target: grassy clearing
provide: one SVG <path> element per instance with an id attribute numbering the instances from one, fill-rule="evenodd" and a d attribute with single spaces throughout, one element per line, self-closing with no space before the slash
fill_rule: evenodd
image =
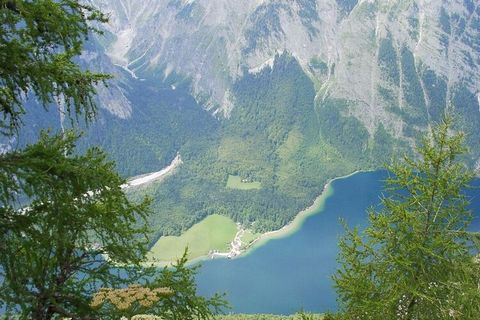
<path id="1" fill-rule="evenodd" d="M 229 175 L 227 182 L 227 188 L 242 190 L 248 190 L 257 189 L 255 190 L 261 189 L 261 183 L 259 182 L 243 182 L 241 177 L 239 176 Z"/>
<path id="2" fill-rule="evenodd" d="M 189 259 L 194 259 L 208 254 L 210 250 L 218 250 L 222 252 L 228 251 L 230 243 L 234 238 L 237 231 L 237 227 L 233 220 L 227 217 L 219 215 L 211 215 L 206 218 L 192 227 L 180 236 L 168 236 L 160 238 L 152 248 L 149 253 L 149 257 L 162 261 L 173 261 L 181 256 L 188 245 L 189 251 Z"/>
<path id="3" fill-rule="evenodd" d="M 241 238 L 242 244 L 242 249 L 244 249 L 248 247 L 253 241 L 261 236 L 261 233 L 254 233 L 250 230 L 245 230 Z"/>

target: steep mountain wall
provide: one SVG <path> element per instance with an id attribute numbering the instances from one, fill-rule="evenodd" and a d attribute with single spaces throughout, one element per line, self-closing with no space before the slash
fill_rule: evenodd
<path id="1" fill-rule="evenodd" d="M 221 1 L 151 0 L 145 1 L 123 0 L 96 0 L 92 1 L 110 15 L 110 23 L 106 28 L 108 35 L 103 42 L 107 54 L 113 63 L 131 71 L 132 76 L 144 78 L 166 78 L 172 71 L 191 79 L 193 94 L 209 108 L 218 109 L 227 117 L 234 105 L 231 93 L 232 84 L 248 70 L 260 67 L 277 53 L 286 51 L 294 55 L 316 84 L 318 100 L 328 96 L 356 101 L 356 106 L 349 111 L 360 119 L 372 134 L 378 121 L 382 121 L 400 135 L 402 127 L 400 116 L 387 110 L 393 98 L 399 109 L 418 108 L 443 108 L 453 100 L 457 86 L 466 87 L 472 94 L 479 96 L 480 78 L 480 6 L 474 0 L 392 0 L 388 1 L 320 0 L 273 1 L 269 0 Z M 445 90 L 446 98 L 437 101 L 431 97 L 429 85 L 421 75 L 430 71 L 447 87 L 434 90 Z M 414 101 L 408 97 L 413 90 L 424 98 Z M 393 97 L 385 97 L 385 90 L 391 91 Z"/>

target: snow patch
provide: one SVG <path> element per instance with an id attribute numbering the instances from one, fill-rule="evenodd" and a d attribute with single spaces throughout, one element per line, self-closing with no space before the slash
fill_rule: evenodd
<path id="1" fill-rule="evenodd" d="M 360 0 L 358 4 L 356 5 L 362 5 L 363 3 L 372 4 L 376 2 L 376 0 Z"/>

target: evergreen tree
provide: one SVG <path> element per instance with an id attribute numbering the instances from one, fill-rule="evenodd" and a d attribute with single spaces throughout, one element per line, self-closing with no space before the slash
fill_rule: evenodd
<path id="1" fill-rule="evenodd" d="M 419 158 L 414 160 L 406 157 L 401 161 L 395 162 L 388 168 L 392 175 L 386 180 L 388 196 L 382 198 L 382 209 L 369 211 L 369 226 L 361 233 L 358 228 L 349 230 L 340 243 L 341 252 L 339 260 L 342 265 L 334 277 L 342 309 L 347 319 L 477 319 L 480 312 L 480 264 L 478 260 L 479 246 L 474 243 L 477 235 L 467 230 L 473 216 L 467 208 L 469 202 L 464 192 L 474 175 L 458 159 L 466 151 L 463 142 L 463 134 L 453 132 L 451 119 L 446 118 L 424 138 L 422 146 L 417 149 Z"/>
<path id="2" fill-rule="evenodd" d="M 118 264 L 140 265 L 146 251 L 145 231 L 141 223 L 146 217 L 147 201 L 138 205 L 130 203 L 121 188 L 124 180 L 115 173 L 113 163 L 106 160 L 106 155 L 97 148 L 90 149 L 83 155 L 75 155 L 74 143 L 77 137 L 74 133 L 68 131 L 65 135 L 50 136 L 44 132 L 39 142 L 28 146 L 23 150 L 6 153 L 0 156 L 0 203 L 0 298 L 13 313 L 35 319 L 50 319 L 57 315 L 74 318 L 91 317 L 95 314 L 89 306 L 91 297 L 99 286 L 117 287 L 130 280 L 128 274 L 120 274 L 115 269 Z"/>
<path id="3" fill-rule="evenodd" d="M 222 295 L 217 294 L 209 298 L 198 296 L 194 277 L 199 266 L 187 267 L 187 250 L 183 256 L 170 267 L 165 267 L 159 272 L 154 268 L 147 268 L 143 269 L 148 275 L 149 280 L 142 286 L 133 285 L 128 288 L 118 290 L 104 289 L 99 291 L 94 297 L 92 305 L 111 317 L 111 319 L 119 319 L 126 316 L 130 317 L 141 314 L 151 314 L 166 320 L 202 320 L 213 319 L 213 314 L 219 313 L 228 306 Z M 152 295 L 151 292 L 157 293 Z"/>
<path id="4" fill-rule="evenodd" d="M 185 319 L 198 315 L 202 319 L 212 318 L 212 312 L 226 303 L 219 297 L 205 299 L 197 296 L 192 273 L 182 263 L 168 282 L 162 281 L 170 273 L 152 268 L 143 268 L 142 264 L 147 248 L 145 221 L 148 213 L 148 200 L 135 204 L 129 201 L 121 187 L 126 181 L 115 172 L 113 163 L 107 160 L 106 154 L 97 148 L 92 148 L 82 155 L 74 148 L 79 135 L 70 130 L 57 134 L 43 132 L 39 141 L 20 150 L 12 150 L 0 154 L 0 310 L 6 310 L 6 316 L 27 319 L 113 319 L 114 315 L 106 308 L 94 308 L 91 297 L 102 287 L 117 289 L 135 283 L 170 286 L 175 299 L 163 304 L 163 308 L 152 310 L 171 315 L 172 319 Z M 83 44 L 90 32 L 99 32 L 90 26 L 106 20 L 103 14 L 83 1 L 71 0 L 0 0 L 0 134 L 5 138 L 15 137 L 22 128 L 22 115 L 26 113 L 25 102 L 29 99 L 36 99 L 45 108 L 59 101 L 72 124 L 82 115 L 88 123 L 93 120 L 96 113 L 95 98 L 95 86 L 106 80 L 109 76 L 81 69 L 74 59 L 82 52 Z"/>
<path id="5" fill-rule="evenodd" d="M 10 135 L 21 126 L 21 115 L 25 113 L 24 101 L 27 97 L 35 98 L 46 108 L 52 103 L 61 100 L 64 104 L 66 114 L 71 117 L 75 117 L 81 114 L 88 120 L 92 120 L 96 112 L 94 100 L 96 85 L 109 78 L 108 75 L 83 70 L 75 63 L 74 58 L 81 54 L 84 41 L 88 38 L 89 32 L 100 32 L 91 26 L 97 23 L 106 22 L 106 17 L 98 10 L 77 0 L 40 0 L 36 1 L 18 0 L 0 0 L 0 112 L 2 116 L 0 123 L 0 130 L 5 134 Z"/>

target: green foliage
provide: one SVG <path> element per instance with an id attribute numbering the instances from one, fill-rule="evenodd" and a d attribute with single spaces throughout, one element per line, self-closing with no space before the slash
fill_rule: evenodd
<path id="1" fill-rule="evenodd" d="M 380 40 L 380 45 L 378 55 L 378 59 L 384 73 L 385 73 L 387 80 L 394 84 L 394 85 L 399 86 L 400 80 L 400 74 L 398 66 L 398 59 L 397 54 L 392 42 L 391 38 L 384 38 Z"/>
<path id="2" fill-rule="evenodd" d="M 147 154 L 138 152 L 138 157 L 146 158 L 145 162 L 156 154 L 168 163 L 174 157 L 176 150 L 180 152 L 183 162 L 175 174 L 158 184 L 133 192 L 132 199 L 139 199 L 143 193 L 149 194 L 153 200 L 153 209 L 156 214 L 151 216 L 149 222 L 155 232 L 151 245 L 162 235 L 178 235 L 210 214 L 223 214 L 259 232 L 277 229 L 288 223 L 320 193 L 328 179 L 346 174 L 357 169 L 372 167 L 370 159 L 375 159 L 375 165 L 385 163 L 396 149 L 397 142 L 384 130 L 379 129 L 376 139 L 370 136 L 364 125 L 352 116 L 347 116 L 351 103 L 330 98 L 318 106 L 314 105 L 315 92 L 313 84 L 296 60 L 288 53 L 276 56 L 273 68 L 268 67 L 255 74 L 246 74 L 238 80 L 233 89 L 236 105 L 228 119 L 215 120 L 205 115 L 199 106 L 183 104 L 183 111 L 196 116 L 183 115 L 181 108 L 177 110 L 175 96 L 167 96 L 169 104 L 158 101 L 166 95 L 147 97 L 149 90 L 144 90 L 145 107 L 134 118 L 145 112 L 142 123 L 146 123 L 141 130 L 148 130 L 148 134 L 142 134 L 142 139 L 133 138 L 141 129 L 124 127 L 121 131 L 128 131 L 133 134 L 126 138 L 126 146 L 115 148 L 115 159 L 121 159 L 133 143 L 141 141 L 154 153 Z M 261 185 L 261 189 L 238 190 L 228 183 L 231 176 L 238 176 Z M 157 140 L 155 130 L 165 131 L 166 138 L 158 143 L 161 147 L 153 149 Z M 177 99 L 185 99 L 177 87 L 176 94 Z M 149 116 L 155 112 L 156 105 L 162 116 Z M 155 118 L 156 124 L 150 125 L 146 118 Z M 385 150 L 379 149 L 382 142 L 388 142 Z M 158 160 L 148 165 L 160 167 Z M 149 167 L 142 172 L 155 171 L 154 167 Z M 178 120 L 170 119 L 169 113 L 173 114 Z M 178 126 L 171 127 L 173 120 Z"/>
<path id="3" fill-rule="evenodd" d="M 326 63 L 319 58 L 317 57 L 313 57 L 310 61 L 309 65 L 311 69 L 323 76 L 327 76 L 328 74 L 329 69 L 327 63 Z"/>
<path id="4" fill-rule="evenodd" d="M 480 108 L 480 103 L 477 96 L 464 87 L 458 85 L 452 88 L 453 95 L 452 104 L 459 122 L 455 124 L 464 131 L 466 135 L 466 141 L 469 146 L 472 146 L 472 151 L 473 159 L 478 158 L 480 151 L 474 146 L 477 146 L 480 139 L 480 132 L 476 124 L 480 122 L 480 114 L 478 111 Z M 475 165 L 474 160 L 470 159 L 466 159 L 472 167 Z"/>
<path id="5" fill-rule="evenodd" d="M 342 155 L 352 158 L 358 159 L 362 162 L 367 159 L 367 153 L 366 153 L 369 135 L 367 130 L 361 122 L 356 118 L 352 116 L 345 116 L 341 115 L 341 111 L 347 110 L 348 106 L 348 102 L 344 101 L 338 101 L 338 103 L 331 103 L 334 101 L 329 101 L 320 107 L 319 116 L 322 120 L 320 124 L 321 131 L 322 133 L 330 144 L 341 150 Z"/>
<path id="6" fill-rule="evenodd" d="M 237 189 L 240 190 L 244 190 L 261 189 L 261 183 L 253 181 L 249 182 L 250 181 L 243 181 L 246 180 L 241 178 L 243 177 L 230 175 L 228 177 L 227 184 L 227 188 Z"/>
<path id="7" fill-rule="evenodd" d="M 150 311 L 162 317 L 167 320 L 185 319 L 186 320 L 197 319 L 201 320 L 208 319 L 213 319 L 213 314 L 217 314 L 223 311 L 228 305 L 222 295 L 216 294 L 212 298 L 207 298 L 197 295 L 195 281 L 194 277 L 197 272 L 199 265 L 192 267 L 187 267 L 187 250 L 184 254 L 174 265 L 172 269 L 165 267 L 160 273 L 159 277 L 154 281 L 149 284 L 153 287 L 167 287 L 172 289 L 174 294 L 164 299 L 161 306 Z"/>
<path id="8" fill-rule="evenodd" d="M 462 37 L 462 42 L 463 42 L 473 48 L 475 53 L 480 53 L 480 18 L 478 14 L 478 7 L 477 10 L 477 16 L 472 16 L 471 20 L 470 21 L 470 26 L 469 31 L 464 33 Z"/>
<path id="9" fill-rule="evenodd" d="M 450 17 L 444 7 L 442 7 L 440 14 L 440 26 L 443 31 L 448 34 L 450 35 L 452 27 L 451 29 Z"/>
<path id="10" fill-rule="evenodd" d="M 130 203 L 120 188 L 124 181 L 113 170 L 114 164 L 106 160 L 106 155 L 97 148 L 90 149 L 83 155 L 75 154 L 75 141 L 78 137 L 68 130 L 64 135 L 50 136 L 44 132 L 39 142 L 28 146 L 23 150 L 3 154 L 0 158 L 0 186 L 1 190 L 0 231 L 0 247 L 2 254 L 0 258 L 0 270 L 1 282 L 0 299 L 5 302 L 9 309 L 35 319 L 48 319 L 57 314 L 67 317 L 90 315 L 89 298 L 97 285 L 117 286 L 125 281 L 111 270 L 115 263 L 127 263 L 138 264 L 146 253 L 145 242 L 139 240 L 147 231 L 136 223 L 145 220 L 147 202 L 137 205 Z M 16 205 L 26 206 L 21 200 L 26 196 L 29 205 L 20 209 Z M 110 259 L 102 259 L 106 254 Z"/>
<path id="11" fill-rule="evenodd" d="M 297 314 L 300 320 L 310 320 L 321 319 L 325 318 L 323 316 L 307 313 L 303 311 L 302 311 Z"/>
<path id="12" fill-rule="evenodd" d="M 305 208 L 322 190 L 323 186 L 328 179 L 353 171 L 361 165 L 350 161 L 349 156 L 340 153 L 347 149 L 341 146 L 337 149 L 319 135 L 319 123 L 324 120 L 313 104 L 315 93 L 312 83 L 296 60 L 287 53 L 276 57 L 273 69 L 267 68 L 256 74 L 247 74 L 234 85 L 236 106 L 228 119 L 222 120 L 220 128 L 211 130 L 210 135 L 199 135 L 180 148 L 180 153 L 184 162 L 180 170 L 157 186 L 153 186 L 146 191 L 154 200 L 154 210 L 159 213 L 152 217 L 151 225 L 158 229 L 155 239 L 162 235 L 178 234 L 212 213 L 227 215 L 235 221 L 259 231 L 278 229 L 292 220 L 296 213 Z M 237 190 L 226 187 L 230 174 L 261 183 L 261 189 Z M 365 132 L 357 122 L 351 122 L 351 130 Z M 365 147 L 368 139 L 362 136 L 362 142 Z"/>
<path id="13" fill-rule="evenodd" d="M 378 93 L 382 98 L 387 105 L 387 110 L 391 110 L 396 112 L 400 112 L 400 110 L 397 104 L 398 103 L 398 99 L 396 94 L 394 90 L 385 88 L 381 86 L 379 86 L 377 90 L 378 90 Z"/>
<path id="14" fill-rule="evenodd" d="M 395 162 L 388 168 L 393 175 L 387 181 L 389 196 L 382 199 L 382 208 L 368 212 L 370 224 L 363 233 L 357 228 L 348 231 L 340 243 L 341 252 L 339 260 L 342 266 L 334 277 L 345 319 L 476 319 L 480 311 L 477 301 L 480 297 L 478 289 L 480 266 L 477 257 L 480 247 L 476 245 L 467 229 L 472 219 L 471 212 L 467 210 L 468 201 L 463 192 L 468 186 L 474 174 L 456 159 L 465 151 L 462 133 L 451 134 L 452 122 L 447 118 L 431 131 L 417 150 L 420 156 L 418 161 L 407 158 L 400 162 Z"/>
<path id="15" fill-rule="evenodd" d="M 106 112 L 99 111 L 99 121 L 91 124 L 83 140 L 83 144 L 97 144 L 109 152 L 109 157 L 117 163 L 117 169 L 123 176 L 128 177 L 156 171 L 170 163 L 178 151 L 182 151 L 181 155 L 184 160 L 196 156 L 196 150 L 201 149 L 218 134 L 219 123 L 189 95 L 187 85 L 178 85 L 175 91 L 164 88 L 158 89 L 158 85 L 153 81 L 139 81 L 131 84 L 126 95 L 133 105 L 142 106 L 133 110 L 130 119 L 120 119 Z M 134 92 L 142 92 L 141 96 Z"/>
<path id="16" fill-rule="evenodd" d="M 26 112 L 23 106 L 25 96 L 32 92 L 42 105 L 46 108 L 49 104 L 60 100 L 64 102 L 66 114 L 72 116 L 78 115 L 82 112 L 87 119 L 92 119 L 96 111 L 93 99 L 95 92 L 95 86 L 109 77 L 105 75 L 82 70 L 72 59 L 81 53 L 84 41 L 90 31 L 97 31 L 88 25 L 93 22 L 106 22 L 105 16 L 91 6 L 72 0 L 55 1 L 51 0 L 37 1 L 13 0 L 0 2 L 0 47 L 2 48 L 0 56 L 0 111 L 3 117 L 0 123 L 0 130 L 5 134 L 9 135 L 19 128 L 21 122 L 20 116 Z"/>
<path id="17" fill-rule="evenodd" d="M 179 237 L 171 236 L 163 237 L 156 242 L 149 252 L 149 257 L 159 261 L 174 261 L 181 257 L 186 247 L 188 247 L 188 259 L 191 260 L 199 257 L 208 255 L 210 250 L 218 250 L 221 252 L 226 252 L 230 250 L 230 243 L 234 238 L 237 232 L 237 227 L 234 221 L 227 217 L 213 214 L 193 226 Z"/>
<path id="18" fill-rule="evenodd" d="M 443 6 L 440 13 L 440 21 L 439 19 L 441 29 L 444 33 L 440 36 L 440 42 L 444 48 L 445 52 L 448 52 L 448 48 L 450 44 L 450 39 L 449 37 L 452 33 L 452 26 L 449 15 Z"/>
<path id="19" fill-rule="evenodd" d="M 312 83 L 295 60 L 289 54 L 276 57 L 274 69 L 267 68 L 258 74 L 247 74 L 235 84 L 234 91 L 237 104 L 229 119 L 222 120 L 220 127 L 212 129 L 208 135 L 198 135 L 180 148 L 183 164 L 176 174 L 148 191 L 154 199 L 154 208 L 159 214 L 153 217 L 152 225 L 159 230 L 156 236 L 176 234 L 186 230 L 192 225 L 212 213 L 227 215 L 235 221 L 248 225 L 255 221 L 254 228 L 261 231 L 279 228 L 292 220 L 296 212 L 304 208 L 306 199 L 312 200 L 320 191 L 326 179 L 333 177 L 334 173 L 327 168 L 325 160 L 319 161 L 317 118 L 313 104 L 315 93 Z M 228 179 L 230 175 L 261 183 L 261 189 L 241 190 L 227 188 Z M 311 174 L 310 168 L 316 170 Z"/>
<path id="20" fill-rule="evenodd" d="M 188 3 L 176 14 L 176 18 L 179 19 L 187 21 L 189 20 L 193 22 L 197 20 L 198 18 L 198 14 L 196 14 L 197 9 L 198 11 L 199 6 L 198 6 L 194 3 Z"/>
<path id="21" fill-rule="evenodd" d="M 309 32 L 310 37 L 317 35 L 319 31 L 314 25 L 313 23 L 320 20 L 317 10 L 317 4 L 316 0 L 297 0 L 297 4 L 299 5 L 299 17 L 301 18 L 302 24 L 306 27 Z"/>
<path id="22" fill-rule="evenodd" d="M 210 298 L 201 297 L 197 294 L 197 290 L 195 282 L 195 276 L 200 266 L 190 267 L 186 267 L 188 253 L 185 249 L 183 256 L 179 259 L 170 267 L 159 270 L 155 267 L 143 269 L 145 283 L 142 287 L 154 289 L 159 288 L 169 288 L 172 293 L 164 295 L 152 304 L 147 306 L 139 304 L 133 304 L 131 307 L 120 310 L 111 304 L 105 303 L 100 306 L 98 311 L 103 315 L 101 319 L 119 319 L 124 316 L 129 317 L 139 314 L 150 314 L 158 316 L 165 320 L 203 320 L 214 319 L 214 314 L 220 313 L 225 310 L 228 306 L 222 295 L 216 294 Z"/>
<path id="23" fill-rule="evenodd" d="M 418 41 L 419 39 L 420 23 L 418 17 L 419 9 L 417 4 L 413 3 L 414 14 L 408 17 L 408 21 L 409 25 L 408 32 L 410 36 L 414 41 Z"/>
<path id="24" fill-rule="evenodd" d="M 474 0 L 464 0 L 463 3 L 469 14 L 471 14 L 473 13 L 475 9 L 475 5 Z"/>
<path id="25" fill-rule="evenodd" d="M 160 272 L 154 268 L 143 268 L 142 264 L 147 250 L 147 233 L 146 223 L 149 201 L 140 196 L 138 204 L 131 202 L 122 190 L 125 180 L 114 171 L 115 166 L 99 148 L 75 148 L 79 137 L 72 129 L 56 135 L 46 132 L 41 133 L 38 142 L 3 152 L 0 156 L 0 283 L 0 307 L 7 312 L 6 318 L 37 319 L 73 318 L 78 319 L 112 319 L 111 310 L 93 308 L 90 302 L 92 296 L 100 287 L 121 288 L 133 282 L 142 282 L 156 288 L 168 286 L 174 293 L 154 310 L 168 319 L 207 319 L 226 302 L 218 296 L 208 299 L 197 296 L 193 277 L 196 270 L 185 268 L 186 257 L 182 258 L 173 269 Z M 57 111 L 71 119 L 71 128 L 80 126 L 79 116 L 84 116 L 86 124 L 90 124 L 97 112 L 94 102 L 95 86 L 109 76 L 82 70 L 74 61 L 82 51 L 83 43 L 89 32 L 97 32 L 90 25 L 107 20 L 102 14 L 92 7 L 73 0 L 54 0 L 31 1 L 0 1 L 0 111 L 3 116 L 0 126 L 3 135 L 14 139 L 18 138 L 24 119 L 37 114 L 38 110 L 26 110 L 26 98 L 37 101 L 45 110 L 54 102 L 66 109 Z M 156 149 L 148 157 L 157 159 L 166 151 Z M 152 142 L 135 134 L 133 143 Z M 189 113 L 181 121 L 191 121 L 195 114 Z M 33 128 L 28 128 L 28 137 L 38 135 Z M 182 100 L 172 107 L 182 108 Z M 44 116 L 46 125 L 53 123 Z"/>
<path id="26" fill-rule="evenodd" d="M 0 158 L 0 199 L 2 206 L 0 213 L 1 236 L 0 243 L 2 254 L 0 258 L 0 299 L 8 310 L 12 310 L 25 318 L 48 319 L 56 315 L 89 315 L 88 295 L 97 283 L 117 283 L 121 280 L 107 268 L 113 263 L 100 258 L 103 253 L 120 263 L 138 263 L 145 253 L 145 243 L 137 238 L 145 234 L 145 230 L 135 224 L 146 217 L 146 202 L 136 206 L 127 200 L 120 187 L 123 181 L 113 170 L 113 165 L 99 149 L 89 149 L 83 156 L 75 153 L 76 134 L 68 131 L 61 135 L 42 134 L 39 141 L 23 149 L 3 153 Z M 89 32 L 96 31 L 87 24 L 105 21 L 105 17 L 94 8 L 74 1 L 18 1 L 0 2 L 0 94 L 0 111 L 3 117 L 0 126 L 3 135 L 13 136 L 21 129 L 22 117 L 26 110 L 23 104 L 26 97 L 33 97 L 46 109 L 50 103 L 61 101 L 67 116 L 73 119 L 83 114 L 86 120 L 91 120 L 96 112 L 94 101 L 95 86 L 109 76 L 81 70 L 73 59 L 82 52 L 83 43 Z"/>
<path id="27" fill-rule="evenodd" d="M 407 47 L 403 47 L 401 53 L 401 62 L 403 78 L 403 84 L 402 89 L 405 101 L 408 104 L 402 110 L 402 115 L 406 122 L 412 125 L 426 125 L 428 118 L 426 110 L 426 103 L 424 97 L 423 90 L 417 72 L 415 64 L 415 59 L 411 51 Z"/>
<path id="28" fill-rule="evenodd" d="M 445 80 L 441 77 L 436 75 L 432 70 L 427 69 L 422 72 L 421 76 L 425 87 L 425 92 L 428 96 L 429 100 L 429 106 L 428 110 L 431 120 L 436 121 L 440 121 L 447 105 L 446 100 L 447 88 L 447 84 Z"/>
<path id="29" fill-rule="evenodd" d="M 372 151 L 372 160 L 378 165 L 382 166 L 385 162 L 390 160 L 394 154 L 394 140 L 392 136 L 387 132 L 384 126 L 380 124 L 375 133 L 374 137 L 374 141 Z"/>

